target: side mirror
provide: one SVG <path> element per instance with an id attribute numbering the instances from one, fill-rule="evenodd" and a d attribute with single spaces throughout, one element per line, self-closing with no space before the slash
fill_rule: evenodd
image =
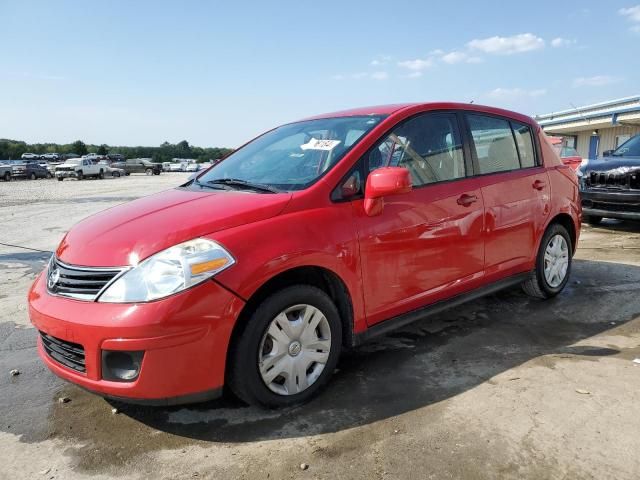
<path id="1" fill-rule="evenodd" d="M 369 174 L 365 188 L 364 210 L 367 215 L 372 216 L 381 214 L 384 206 L 384 197 L 406 193 L 412 191 L 412 186 L 410 172 L 406 168 L 398 167 L 383 167 L 375 170 Z"/>
<path id="2" fill-rule="evenodd" d="M 603 157 L 608 157 L 612 156 L 612 155 L 615 150 L 605 150 L 607 151 L 603 151 Z"/>

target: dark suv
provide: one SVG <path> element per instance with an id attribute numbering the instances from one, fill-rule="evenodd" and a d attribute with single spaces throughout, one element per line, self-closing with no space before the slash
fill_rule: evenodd
<path id="1" fill-rule="evenodd" d="M 47 169 L 47 168 L 40 165 L 36 162 L 25 162 L 27 163 L 14 165 L 13 172 L 13 178 L 28 178 L 34 180 L 40 178 L 51 178 L 51 173 Z"/>
<path id="2" fill-rule="evenodd" d="M 124 170 L 126 175 L 130 175 L 132 173 L 144 173 L 148 175 L 159 175 L 162 170 L 162 165 L 158 163 L 153 162 L 149 159 L 129 159 L 123 162 L 114 162 L 111 166 L 116 168 L 120 168 Z"/>
<path id="3" fill-rule="evenodd" d="M 634 220 L 640 220 L 640 135 L 636 135 L 614 150 L 605 151 L 602 158 L 590 162 L 581 168 L 580 189 L 584 221 L 591 224 L 599 224 L 604 217 L 610 218 Z"/>

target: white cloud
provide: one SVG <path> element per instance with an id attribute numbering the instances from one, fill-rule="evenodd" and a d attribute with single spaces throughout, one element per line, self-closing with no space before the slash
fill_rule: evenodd
<path id="1" fill-rule="evenodd" d="M 640 34 L 640 4 L 635 6 L 626 8 L 622 8 L 618 10 L 619 14 L 627 18 L 627 19 L 636 24 L 631 26 L 629 30 L 634 33 Z"/>
<path id="2" fill-rule="evenodd" d="M 472 56 L 465 52 L 461 51 L 452 51 L 448 53 L 442 52 L 441 59 L 444 62 L 448 64 L 467 63 L 480 63 L 484 60 L 477 56 Z"/>
<path id="3" fill-rule="evenodd" d="M 446 63 L 450 64 L 454 64 L 466 61 L 468 57 L 466 53 L 458 51 L 452 51 L 452 52 L 442 55 L 441 59 Z"/>
<path id="4" fill-rule="evenodd" d="M 555 38 L 550 42 L 552 47 L 556 48 L 569 46 L 577 43 L 575 39 L 567 39 L 560 37 L 556 37 L 558 38 Z"/>
<path id="5" fill-rule="evenodd" d="M 539 89 L 527 90 L 520 88 L 496 88 L 487 94 L 487 96 L 493 99 L 506 100 L 512 100 L 527 97 L 534 98 L 546 95 L 547 91 L 546 89 Z"/>
<path id="6" fill-rule="evenodd" d="M 630 21 L 640 23 L 640 4 L 635 6 L 626 8 L 622 8 L 618 10 L 618 13 L 623 16 L 627 17 Z"/>
<path id="7" fill-rule="evenodd" d="M 573 87 L 599 87 L 613 84 L 618 82 L 622 79 L 606 75 L 597 75 L 599 76 L 585 77 L 579 77 L 573 80 Z"/>
<path id="8" fill-rule="evenodd" d="M 433 60 L 429 58 L 425 59 L 419 59 L 409 60 L 398 62 L 398 66 L 404 68 L 415 71 L 421 71 L 429 68 L 433 66 Z"/>
<path id="9" fill-rule="evenodd" d="M 416 79 L 414 78 L 419 78 L 423 76 L 423 73 L 420 71 L 415 71 L 410 73 L 405 76 L 407 78 Z"/>
<path id="10" fill-rule="evenodd" d="M 489 54 L 508 55 L 536 50 L 544 48 L 545 43 L 543 39 L 530 33 L 525 33 L 507 37 L 496 36 L 484 39 L 475 39 L 467 43 L 469 49 L 475 51 L 480 51 Z"/>
<path id="11" fill-rule="evenodd" d="M 391 61 L 391 57 L 387 55 L 380 55 L 374 59 L 370 62 L 370 66 L 377 67 L 386 65 Z"/>
<path id="12" fill-rule="evenodd" d="M 371 74 L 371 78 L 375 80 L 386 80 L 389 78 L 389 74 L 385 71 L 379 71 Z"/>

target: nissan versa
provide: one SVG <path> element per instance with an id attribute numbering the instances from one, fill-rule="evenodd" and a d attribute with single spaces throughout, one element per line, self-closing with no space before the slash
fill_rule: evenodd
<path id="1" fill-rule="evenodd" d="M 566 287 L 580 230 L 580 207 L 576 174 L 564 165 L 537 124 L 528 116 L 488 107 L 447 102 L 371 107 L 320 116 L 272 129 L 180 187 L 112 208 L 83 220 L 65 235 L 47 267 L 29 291 L 29 316 L 39 332 L 39 354 L 53 373 L 99 394 L 128 401 L 161 404 L 200 401 L 220 394 L 224 385 L 247 403 L 275 407 L 305 402 L 328 383 L 342 350 L 441 309 L 520 283 L 529 295 L 548 299 Z"/>

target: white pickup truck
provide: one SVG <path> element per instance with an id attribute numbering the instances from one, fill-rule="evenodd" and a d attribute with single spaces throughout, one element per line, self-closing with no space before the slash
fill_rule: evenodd
<path id="1" fill-rule="evenodd" d="M 95 164 L 90 160 L 84 158 L 76 159 L 68 159 L 64 164 L 58 165 L 55 169 L 55 175 L 58 181 L 62 181 L 66 178 L 76 178 L 81 181 L 83 178 L 92 177 L 103 179 L 105 175 L 105 169 L 103 165 Z"/>

